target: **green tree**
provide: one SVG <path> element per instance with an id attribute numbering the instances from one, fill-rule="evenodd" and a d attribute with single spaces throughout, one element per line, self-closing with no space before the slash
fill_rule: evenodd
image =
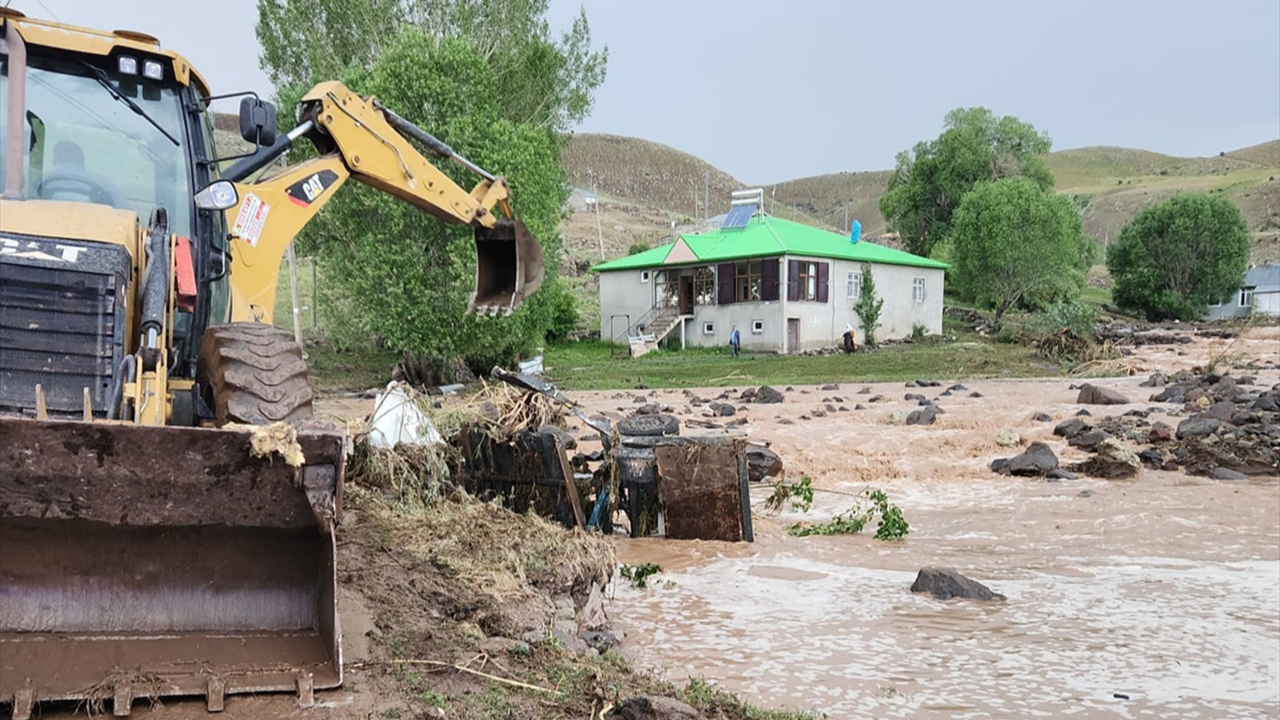
<path id="1" fill-rule="evenodd" d="M 1124 227 L 1117 242 L 1108 249 L 1106 262 L 1114 282 L 1113 297 L 1120 307 L 1143 312 L 1150 320 L 1173 319 L 1195 319 L 1202 316 L 1207 305 L 1231 296 L 1237 291 L 1249 260 L 1250 242 L 1247 225 L 1238 207 L 1226 198 L 1199 194 L 1180 194 L 1141 211 Z"/>
<path id="2" fill-rule="evenodd" d="M 467 39 L 454 38 L 439 42 L 416 28 L 407 28 L 389 42 L 369 70 L 347 71 L 345 80 L 356 93 L 377 96 L 384 104 L 427 128 L 470 160 L 508 179 L 517 214 L 543 246 L 548 265 L 548 281 L 517 312 L 506 318 L 463 318 L 467 298 L 474 282 L 475 252 L 471 228 L 448 225 L 395 198 L 355 183 L 345 187 L 307 229 L 306 242 L 319 253 L 328 288 L 327 320 L 339 336 L 358 342 L 378 335 L 388 346 L 433 362 L 463 358 L 477 372 L 527 354 L 550 333 L 563 336 L 566 315 L 574 310 L 555 274 L 562 244 L 556 231 L 569 190 L 559 156 L 560 142 L 551 129 L 503 118 L 499 73 Z M 455 181 L 468 189 L 478 179 L 455 163 L 442 163 L 439 167 Z"/>
<path id="3" fill-rule="evenodd" d="M 982 183 L 966 195 L 955 213 L 952 232 L 953 252 L 952 278 L 961 296 L 996 309 L 997 320 L 1015 304 L 1038 309 L 1049 304 L 1077 298 L 1084 285 L 1085 274 L 1096 256 L 1096 243 L 1083 233 L 1080 215 L 1070 200 L 1064 196 L 1051 194 L 1030 178 L 1014 177 L 991 183 Z"/>
<path id="4" fill-rule="evenodd" d="M 854 312 L 858 315 L 860 326 L 863 330 L 864 338 L 864 344 L 868 349 L 877 347 L 876 336 L 876 331 L 879 326 L 884 300 L 878 296 L 871 266 L 865 262 L 861 266 L 861 280 L 859 297 L 853 306 Z"/>
<path id="5" fill-rule="evenodd" d="M 895 170 L 880 201 L 880 209 L 891 229 L 899 233 L 907 250 L 926 257 L 950 234 L 953 215 L 967 193 L 981 182 L 995 182 L 1007 177 L 1026 176 L 1045 191 L 1053 188 L 1053 178 L 1039 156 L 1051 150 L 1051 139 L 1013 116 L 997 117 L 987 108 L 958 108 L 946 114 L 943 133 L 936 140 L 917 143 L 912 150 L 897 154 Z"/>
<path id="6" fill-rule="evenodd" d="M 259 18 L 255 29 L 261 48 L 260 65 L 271 79 L 282 107 L 292 107 L 292 102 L 316 82 L 347 76 L 351 70 L 369 70 L 402 27 L 416 28 L 431 46 L 452 38 L 466 38 L 500 79 L 501 93 L 492 97 L 508 120 L 564 131 L 590 114 L 594 93 L 605 78 L 608 49 L 592 50 L 590 28 L 583 9 L 568 30 L 555 39 L 545 19 L 550 0 L 257 0 Z M 404 108 L 409 113 L 422 108 Z"/>

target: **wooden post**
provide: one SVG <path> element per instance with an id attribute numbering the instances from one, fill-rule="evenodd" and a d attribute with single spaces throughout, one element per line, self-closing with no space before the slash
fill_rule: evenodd
<path id="1" fill-rule="evenodd" d="M 558 456 L 568 495 L 574 512 L 576 523 L 579 528 L 585 528 L 586 521 L 570 461 L 565 448 L 560 442 L 556 441 L 555 446 Z"/>
<path id="2" fill-rule="evenodd" d="M 293 317 L 293 326 L 295 339 L 301 347 L 303 341 L 302 337 L 299 298 L 297 283 L 297 275 L 296 260 L 292 241 L 287 247 L 286 251 L 289 269 L 291 301 Z"/>

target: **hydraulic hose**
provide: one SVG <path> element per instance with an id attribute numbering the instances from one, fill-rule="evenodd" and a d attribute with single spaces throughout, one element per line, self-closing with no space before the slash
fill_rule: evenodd
<path id="1" fill-rule="evenodd" d="M 124 385 L 128 378 L 132 378 L 136 372 L 136 356 L 127 354 L 121 361 L 113 378 L 109 395 L 110 399 L 107 411 L 107 419 L 120 419 L 120 410 L 123 400 L 123 393 Z"/>
<path id="2" fill-rule="evenodd" d="M 170 280 L 169 238 L 167 213 L 164 208 L 156 208 L 152 213 L 146 244 L 147 263 L 141 290 L 141 351 L 145 370 L 154 369 L 157 359 L 158 339 L 163 331 Z"/>

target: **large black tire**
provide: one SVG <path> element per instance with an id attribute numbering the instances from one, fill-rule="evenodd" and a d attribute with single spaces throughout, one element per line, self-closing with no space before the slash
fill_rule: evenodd
<path id="1" fill-rule="evenodd" d="M 637 437 L 675 435 L 679 433 L 679 420 L 669 414 L 655 414 L 653 415 L 637 415 L 617 421 L 616 426 L 620 435 Z"/>
<path id="2" fill-rule="evenodd" d="M 229 422 L 264 425 L 282 421 L 297 425 L 312 418 L 312 391 L 302 350 L 291 333 L 267 324 L 244 322 L 209 327 L 202 337 L 196 374 L 206 386 L 206 400 L 215 414 L 215 422 L 219 427 Z"/>

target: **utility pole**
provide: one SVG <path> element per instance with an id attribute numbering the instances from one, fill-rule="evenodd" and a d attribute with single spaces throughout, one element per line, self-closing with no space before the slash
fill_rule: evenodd
<path id="1" fill-rule="evenodd" d="M 709 170 L 704 173 L 704 219 L 710 220 L 709 207 Z"/>
<path id="2" fill-rule="evenodd" d="M 594 172 L 591 172 L 593 183 L 592 191 L 595 210 L 596 221 L 600 256 L 602 260 L 606 257 L 604 249 L 600 215 L 600 198 L 598 192 L 598 184 Z"/>
<path id="3" fill-rule="evenodd" d="M 844 209 L 844 229 L 846 233 L 851 233 L 851 227 L 849 223 L 848 210 L 847 204 Z"/>

